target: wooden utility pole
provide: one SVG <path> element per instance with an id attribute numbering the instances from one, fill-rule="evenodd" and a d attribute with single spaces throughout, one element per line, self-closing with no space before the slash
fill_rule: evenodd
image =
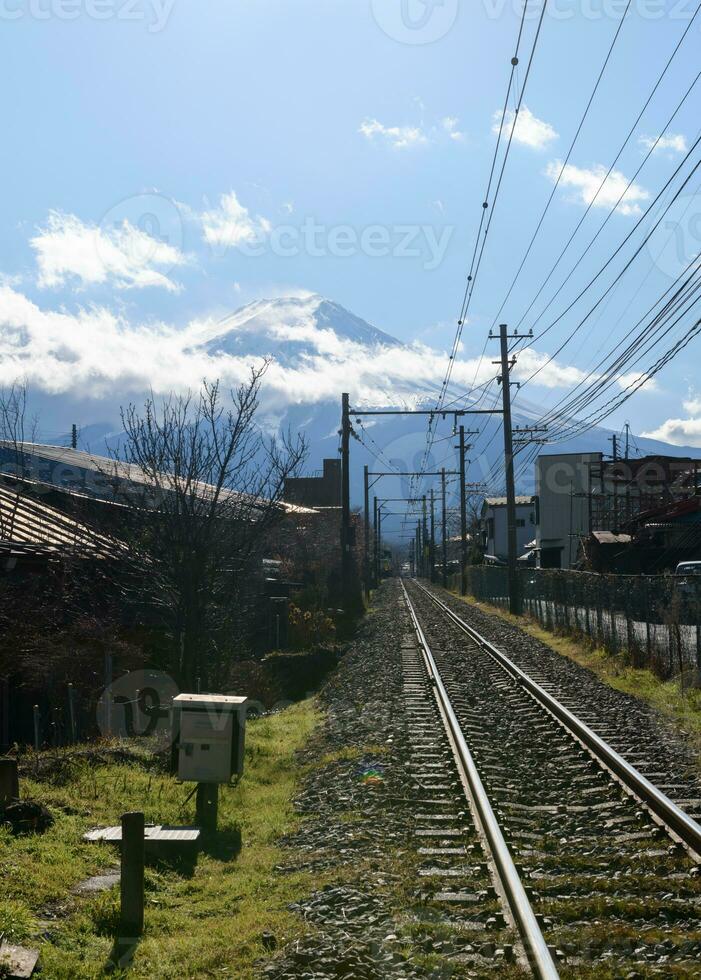
<path id="1" fill-rule="evenodd" d="M 443 588 L 447 588 L 447 518 L 446 495 L 446 475 L 445 468 L 442 468 L 441 473 L 442 518 L 442 582 Z"/>
<path id="2" fill-rule="evenodd" d="M 351 428 L 349 410 L 349 393 L 342 393 L 341 449 L 342 481 L 341 553 L 341 573 L 343 601 L 347 604 L 351 598 L 350 594 L 351 586 L 351 524 L 349 467 L 350 459 L 350 438 Z"/>
<path id="3" fill-rule="evenodd" d="M 507 325 L 501 323 L 500 328 L 501 379 L 503 406 L 504 451 L 507 507 L 507 548 L 509 611 L 516 616 L 520 611 L 519 585 L 517 571 L 517 544 L 513 446 L 510 389 L 511 385 L 510 376 L 511 363 L 509 359 Z"/>
<path id="4" fill-rule="evenodd" d="M 368 467 L 366 464 L 364 467 L 364 575 L 366 598 L 369 598 L 371 584 L 370 573 L 370 551 L 369 536 L 370 532 L 369 517 L 369 492 Z"/>

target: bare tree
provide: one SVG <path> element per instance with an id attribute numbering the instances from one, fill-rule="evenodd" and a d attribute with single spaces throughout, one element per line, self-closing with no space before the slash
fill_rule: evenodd
<path id="1" fill-rule="evenodd" d="M 114 454 L 111 476 L 117 500 L 126 505 L 126 530 L 133 558 L 139 567 L 139 601 L 145 602 L 164 630 L 168 641 L 168 665 L 184 687 L 192 689 L 198 676 L 205 684 L 221 677 L 233 653 L 234 639 L 240 632 L 240 601 L 268 532 L 283 515 L 281 500 L 285 479 L 296 472 L 306 454 L 305 439 L 285 434 L 280 441 L 264 438 L 256 424 L 261 382 L 267 363 L 251 370 L 250 378 L 230 394 L 229 408 L 218 382 L 204 382 L 199 393 L 168 397 L 158 405 L 151 396 L 140 412 L 133 404 L 121 412 L 126 436 L 123 447 Z"/>
<path id="2" fill-rule="evenodd" d="M 2 444 L 2 454 L 0 471 L 5 478 L 0 485 L 0 493 L 4 494 L 0 511 L 0 538 L 11 539 L 14 531 L 15 521 L 21 495 L 22 481 L 27 475 L 27 462 L 25 456 L 25 444 L 36 440 L 38 421 L 36 417 L 29 417 L 27 412 L 28 390 L 25 382 L 14 382 L 8 387 L 0 388 L 0 440 Z"/>

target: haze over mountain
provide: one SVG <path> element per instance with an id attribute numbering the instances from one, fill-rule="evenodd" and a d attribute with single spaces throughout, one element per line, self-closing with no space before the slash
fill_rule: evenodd
<path id="1" fill-rule="evenodd" d="M 270 360 L 264 383 L 262 421 L 268 432 L 288 427 L 306 434 L 309 444 L 308 470 L 318 470 L 324 457 L 337 457 L 341 391 L 349 391 L 354 408 L 387 407 L 434 408 L 448 355 L 421 344 L 404 344 L 331 301 L 313 293 L 256 301 L 224 318 L 193 323 L 178 334 L 170 333 L 164 359 L 174 367 L 170 386 L 180 392 L 204 376 L 221 378 L 225 387 L 237 384 L 262 357 Z M 116 374 L 109 385 L 103 381 L 86 396 L 71 388 L 50 394 L 31 381 L 32 407 L 40 415 L 40 435 L 47 441 L 66 443 L 70 422 L 80 422 L 80 446 L 98 452 L 120 440 L 119 405 L 129 400 L 139 403 L 148 390 L 135 368 L 129 373 Z M 388 416 L 353 420 L 358 440 L 353 441 L 352 498 L 357 505 L 362 499 L 362 467 L 366 462 L 372 470 L 414 470 L 422 465 L 426 443 L 426 416 Z M 493 491 L 500 490 L 499 466 L 502 449 L 498 417 L 480 416 L 483 433 L 476 442 L 470 480 L 486 481 Z M 457 357 L 447 403 L 469 408 L 478 398 L 466 398 L 463 392 L 495 375 L 489 358 L 482 363 Z M 426 468 L 456 468 L 457 457 L 448 419 L 442 423 Z M 609 431 L 594 428 L 583 435 L 543 450 L 552 452 L 610 450 Z M 666 452 L 682 455 L 694 450 L 636 437 L 639 452 Z M 518 398 L 513 419 L 518 426 L 531 424 L 543 410 Z M 546 387 L 567 387 L 569 369 L 554 362 L 543 373 Z M 519 369 L 526 372 L 546 361 L 545 355 L 526 350 L 519 354 Z M 383 495 L 406 496 L 409 481 L 393 477 L 382 484 Z M 532 466 L 519 475 L 519 490 L 532 490 Z M 163 370 L 156 377 L 152 388 L 157 396 L 167 393 Z M 469 430 L 476 417 L 467 415 L 463 421 Z M 147 378 L 148 362 L 137 367 Z"/>

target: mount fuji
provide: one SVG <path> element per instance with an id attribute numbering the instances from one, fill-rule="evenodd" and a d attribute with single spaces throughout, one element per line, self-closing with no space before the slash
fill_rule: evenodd
<path id="1" fill-rule="evenodd" d="M 309 446 L 308 471 L 320 469 L 322 459 L 338 457 L 341 392 L 347 391 L 356 410 L 375 408 L 432 409 L 436 404 L 448 354 L 423 345 L 403 343 L 328 299 L 313 293 L 252 302 L 225 318 L 192 324 L 178 335 L 181 360 L 191 359 L 207 376 L 221 379 L 223 387 L 231 387 L 246 374 L 251 364 L 265 357 L 270 362 L 264 378 L 261 419 L 267 432 L 286 429 L 304 433 Z M 426 415 L 352 417 L 356 439 L 352 444 L 351 492 L 354 505 L 361 504 L 363 464 L 372 471 L 456 469 L 458 460 L 449 418 L 442 423 L 427 459 L 426 452 Z M 98 414 L 109 421 L 81 426 L 79 445 L 98 453 L 120 440 L 118 399 L 125 391 L 117 385 L 111 394 L 79 401 L 66 391 L 59 396 L 33 391 L 43 421 L 42 403 L 67 420 Z M 502 453 L 499 416 L 482 415 L 468 480 L 486 483 L 493 492 L 501 491 L 499 469 Z M 490 403 L 499 391 L 480 404 L 479 395 L 465 396 L 473 386 L 476 362 L 456 358 L 446 404 L 466 408 Z M 549 452 L 608 451 L 610 432 L 599 427 L 542 451 Z M 693 454 L 694 450 L 640 437 L 636 440 L 640 453 Z M 394 476 L 383 480 L 376 492 L 383 497 L 404 497 L 410 489 L 409 480 Z M 514 425 L 529 425 L 542 414 L 542 409 L 518 397 L 514 413 Z M 519 492 L 533 491 L 533 466 L 527 466 L 519 473 Z M 132 380 L 128 398 L 138 404 L 147 389 L 135 390 Z M 462 420 L 468 430 L 479 417 L 467 415 Z"/>

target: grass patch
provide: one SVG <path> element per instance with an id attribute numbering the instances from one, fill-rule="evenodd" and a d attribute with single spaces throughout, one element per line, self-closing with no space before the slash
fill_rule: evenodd
<path id="1" fill-rule="evenodd" d="M 617 657 L 600 648 L 594 647 L 587 639 L 579 640 L 547 631 L 538 622 L 527 616 L 516 617 L 497 607 L 477 601 L 473 597 L 454 596 L 486 614 L 498 617 L 538 640 L 556 653 L 573 661 L 589 670 L 611 687 L 646 702 L 676 726 L 683 734 L 689 736 L 696 749 L 701 750 L 701 690 L 688 688 L 682 691 L 679 679 L 663 681 L 648 669 L 636 668 L 625 663 L 622 657 Z"/>
<path id="2" fill-rule="evenodd" d="M 253 977 L 255 961 L 268 955 L 261 934 L 272 933 L 280 946 L 300 935 L 305 925 L 286 908 L 316 885 L 307 873 L 279 874 L 274 870 L 284 857 L 276 842 L 301 824 L 292 803 L 302 772 L 294 754 L 306 743 L 320 716 L 314 701 L 305 701 L 273 716 L 248 722 L 245 775 L 237 786 L 220 791 L 219 835 L 200 855 L 194 871 L 160 866 L 146 869 L 146 932 L 132 954 L 111 976 L 121 976 L 126 969 L 132 978 Z M 17 938 L 27 939 L 49 908 L 60 913 L 56 924 L 51 924 L 49 940 L 41 944 L 42 974 L 48 980 L 104 977 L 110 969 L 119 908 L 117 889 L 86 900 L 71 897 L 71 887 L 86 877 L 117 864 L 117 851 L 108 845 L 84 844 L 81 834 L 93 825 L 117 823 L 122 812 L 143 808 L 147 821 L 187 824 L 194 821 L 194 800 L 183 806 L 191 787 L 135 764 L 109 764 L 96 770 L 82 765 L 64 787 L 23 779 L 22 793 L 47 804 L 57 818 L 53 827 L 42 835 L 13 838 L 4 830 L 0 836 L 0 866 L 3 872 L 3 900 L 0 904 L 0 933 L 8 921 Z"/>

